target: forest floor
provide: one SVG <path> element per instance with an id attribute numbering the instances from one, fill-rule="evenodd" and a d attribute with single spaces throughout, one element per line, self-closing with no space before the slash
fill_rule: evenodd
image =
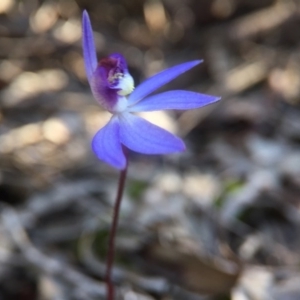
<path id="1" fill-rule="evenodd" d="M 130 152 L 130 162 L 125 194 L 122 204 L 117 241 L 116 263 L 113 276 L 119 299 L 134 300 L 172 299 L 201 300 L 300 300 L 300 0 L 122 0 L 118 1 L 66 0 L 34 1 L 0 0 L 0 300 L 72 300 L 105 299 L 104 271 L 108 235 L 118 180 L 118 172 L 97 159 L 91 151 L 90 143 L 93 136 L 110 118 L 93 99 L 84 72 L 81 44 L 81 15 L 84 8 L 90 13 L 99 58 L 115 52 L 125 55 L 136 84 L 165 68 L 194 59 L 204 59 L 204 63 L 170 83 L 162 90 L 183 89 L 221 96 L 221 101 L 201 109 L 186 111 L 152 112 L 142 116 L 183 138 L 187 146 L 187 152 L 165 156 L 147 156 Z"/>

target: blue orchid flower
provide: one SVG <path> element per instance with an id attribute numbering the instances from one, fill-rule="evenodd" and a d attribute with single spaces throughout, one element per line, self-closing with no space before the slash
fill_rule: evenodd
<path id="1" fill-rule="evenodd" d="M 164 154 L 185 151 L 185 146 L 182 140 L 169 132 L 137 116 L 133 113 L 144 111 L 152 111 L 170 109 L 177 109 L 182 110 L 198 108 L 217 101 L 221 98 L 218 97 L 180 90 L 175 90 L 149 96 L 152 92 L 199 64 L 201 60 L 190 61 L 170 68 L 163 71 L 146 80 L 134 89 L 134 83 L 133 79 L 129 73 L 125 58 L 120 54 L 113 54 L 97 62 L 96 51 L 93 36 L 93 32 L 88 14 L 85 10 L 83 13 L 83 51 L 85 67 L 87 76 L 93 95 L 102 107 L 112 113 L 110 121 L 100 130 L 95 135 L 92 142 L 92 149 L 98 158 L 118 169 L 125 169 L 127 161 L 123 151 L 123 146 L 137 152 L 148 154 Z"/>

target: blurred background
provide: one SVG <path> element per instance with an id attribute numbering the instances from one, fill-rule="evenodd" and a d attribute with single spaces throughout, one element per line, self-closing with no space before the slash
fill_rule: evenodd
<path id="1" fill-rule="evenodd" d="M 85 8 L 90 14 L 99 58 L 118 51 L 125 56 L 136 85 L 148 77 L 168 67 L 194 59 L 205 59 L 202 64 L 167 85 L 162 90 L 182 89 L 223 96 L 220 102 L 198 110 L 146 113 L 144 117 L 182 137 L 187 145 L 186 153 L 164 156 L 147 156 L 131 153 L 126 193 L 123 200 L 117 243 L 116 267 L 113 276 L 120 299 L 133 300 L 173 299 L 200 300 L 300 300 L 300 86 L 300 0 L 65 0 L 0 0 L 0 300 L 40 300 L 105 299 L 104 268 L 107 240 L 118 177 L 117 171 L 97 160 L 89 147 L 92 136 L 109 120 L 109 114 L 101 109 L 93 99 L 84 72 L 81 44 L 81 14 Z"/>

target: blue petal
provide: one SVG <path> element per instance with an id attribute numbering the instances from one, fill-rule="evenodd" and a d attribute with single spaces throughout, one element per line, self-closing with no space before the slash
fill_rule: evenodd
<path id="1" fill-rule="evenodd" d="M 195 61 L 187 62 L 170 68 L 163 71 L 151 77 L 139 85 L 131 94 L 128 99 L 128 103 L 132 105 L 145 97 L 157 89 L 174 79 L 180 75 L 185 72 L 202 62 L 202 60 L 197 60 Z"/>
<path id="2" fill-rule="evenodd" d="M 85 11 L 83 12 L 82 29 L 82 40 L 83 52 L 85 68 L 87 76 L 89 81 L 91 81 L 92 76 L 97 67 L 97 59 L 95 46 L 94 44 L 93 33 L 89 17 L 87 12 Z"/>
<path id="3" fill-rule="evenodd" d="M 119 121 L 117 117 L 113 117 L 108 124 L 98 131 L 94 137 L 92 143 L 92 149 L 99 159 L 104 161 L 109 164 L 118 169 L 124 169 L 126 166 L 126 159 L 122 149 L 122 146 L 120 140 L 120 126 Z"/>
<path id="4" fill-rule="evenodd" d="M 175 109 L 184 110 L 198 108 L 218 101 L 221 97 L 217 97 L 198 93 L 180 90 L 173 90 L 175 91 L 170 91 L 151 96 L 144 99 L 135 104 L 131 107 L 129 107 L 128 111 L 133 112 L 150 111 L 170 109 Z"/>
<path id="5" fill-rule="evenodd" d="M 120 137 L 121 141 L 125 146 L 134 151 L 147 154 L 163 154 L 176 152 L 180 152 L 185 150 L 185 146 L 182 140 L 165 130 L 141 118 L 130 113 L 123 113 L 119 116 L 120 124 Z"/>

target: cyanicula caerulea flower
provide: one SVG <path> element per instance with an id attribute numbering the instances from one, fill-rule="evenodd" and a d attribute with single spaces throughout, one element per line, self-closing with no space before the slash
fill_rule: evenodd
<path id="1" fill-rule="evenodd" d="M 144 111 L 152 111 L 168 109 L 177 109 L 181 110 L 198 108 L 219 100 L 218 97 L 180 90 L 175 90 L 149 96 L 154 91 L 200 63 L 200 60 L 188 62 L 172 67 L 161 72 L 146 80 L 134 89 L 134 83 L 133 79 L 129 73 L 126 61 L 122 55 L 118 54 L 113 54 L 107 57 L 97 61 L 92 29 L 89 17 L 85 10 L 83 16 L 83 50 L 85 67 L 87 76 L 93 95 L 103 108 L 109 111 L 112 115 L 110 121 L 100 130 L 95 135 L 92 142 L 92 148 L 98 158 L 118 169 L 124 169 L 126 166 L 126 158 L 123 152 L 122 145 L 134 151 L 147 154 L 164 154 L 183 151 L 185 146 L 182 140 L 165 130 L 132 113 Z"/>

